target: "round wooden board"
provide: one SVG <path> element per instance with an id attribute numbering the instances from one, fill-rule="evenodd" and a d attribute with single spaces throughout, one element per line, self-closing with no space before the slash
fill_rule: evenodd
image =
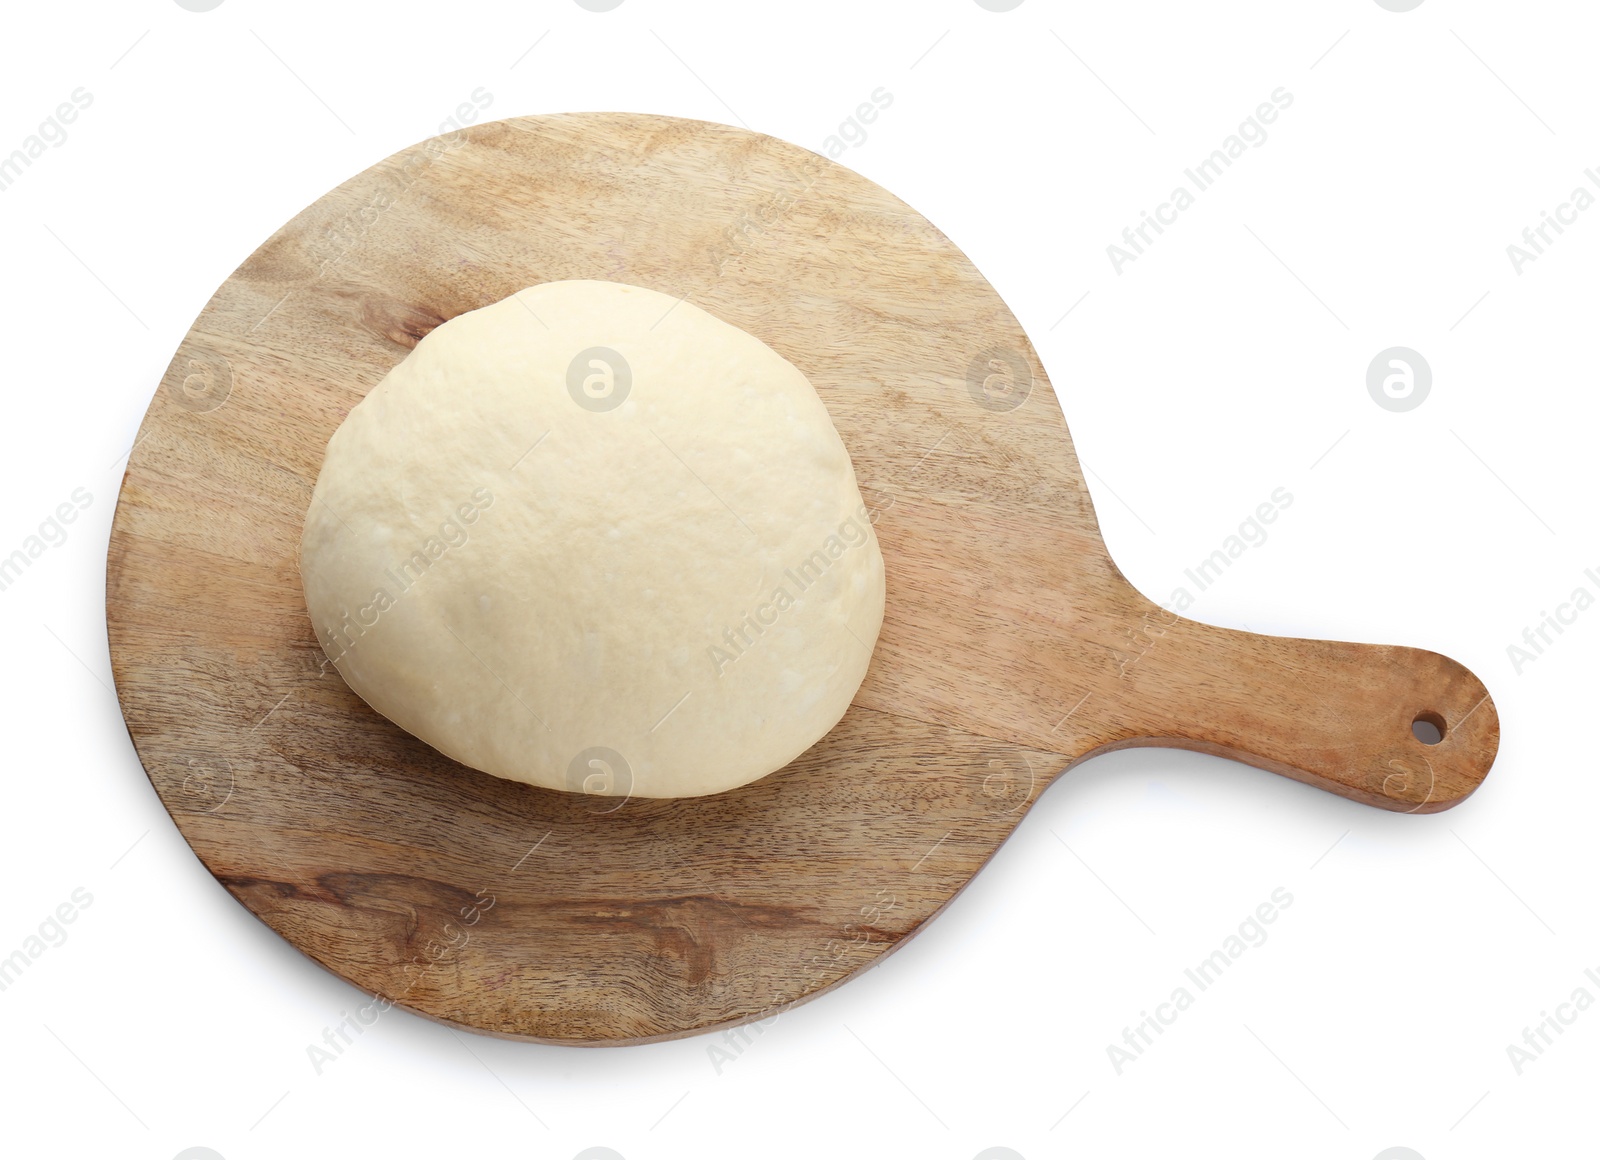
<path id="1" fill-rule="evenodd" d="M 1499 724 L 1482 683 L 1448 658 L 1412 649 L 1270 638 L 1214 628 L 1163 613 L 1127 585 L 1105 552 L 1053 388 L 1017 320 L 963 254 L 921 215 L 866 179 L 789 143 L 727 126 L 635 114 L 571 114 L 494 122 L 406 149 L 331 191 L 270 238 L 216 292 L 179 348 L 141 429 L 118 504 L 108 560 L 108 622 L 115 679 L 131 736 L 155 789 L 202 861 L 238 900 L 307 955 L 368 992 L 432 1018 L 500 1036 L 570 1044 L 645 1043 L 760 1017 L 834 986 L 904 940 L 951 899 L 1004 840 L 1049 781 L 1073 760 L 1126 745 L 1169 744 L 1225 754 L 1387 809 L 1438 810 L 1465 798 L 1493 762 Z M 806 373 L 831 411 L 877 519 L 888 578 L 888 611 L 869 675 L 840 725 L 789 767 L 734 792 L 698 799 L 605 801 L 503 781 L 456 764 L 375 714 L 327 666 L 305 610 L 296 565 L 300 528 L 328 437 L 353 405 L 436 324 L 535 284 L 574 277 L 624 281 L 685 298 L 762 339 Z M 1445 740 L 1425 747 L 1410 735 L 1417 714 L 1440 720 Z"/>

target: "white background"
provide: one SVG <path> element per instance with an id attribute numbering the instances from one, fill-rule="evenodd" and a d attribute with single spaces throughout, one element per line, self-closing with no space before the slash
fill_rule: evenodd
<path id="1" fill-rule="evenodd" d="M 1600 611 L 1588 610 L 1519 674 L 1506 649 L 1600 568 L 1593 513 L 1598 212 L 1585 213 L 1519 274 L 1506 250 L 1600 166 L 1590 6 L 1429 0 L 1403 14 L 1372 2 L 1070 5 L 1033 0 L 1000 14 L 972 2 L 770 5 L 629 0 L 602 14 L 567 1 L 361 4 L 234 0 L 197 14 L 166 0 L 8 6 L 0 84 L 0 156 L 19 146 L 80 85 L 94 103 L 0 198 L 6 369 L 0 440 L 0 556 L 16 548 L 78 487 L 93 500 L 69 532 L 0 597 L 0 698 L 8 759 L 0 848 L 0 957 L 13 952 L 80 886 L 94 901 L 0 998 L 0 1153 L 170 1158 L 193 1145 L 244 1158 L 447 1154 L 568 1158 L 600 1145 L 632 1160 L 656 1157 L 1023 1155 L 1369 1158 L 1401 1145 L 1427 1158 L 1592 1154 L 1600 1010 L 1586 1009 L 1520 1075 L 1506 1049 L 1580 987 L 1600 1000 L 1600 923 L 1594 904 L 1597 783 L 1591 735 Z M 362 996 L 296 953 L 234 902 L 191 854 L 139 769 L 111 693 L 103 610 L 105 550 L 125 455 L 162 371 L 204 301 L 244 257 L 305 204 L 390 153 L 429 135 L 480 85 L 494 96 L 487 116 L 618 108 L 738 123 L 817 149 L 879 85 L 894 102 L 841 159 L 919 208 L 969 254 L 1024 322 L 1060 395 L 1112 553 L 1131 581 L 1160 601 L 1278 486 L 1295 502 L 1190 614 L 1263 632 L 1413 644 L 1456 656 L 1491 687 L 1504 729 L 1497 766 L 1473 799 L 1440 816 L 1391 815 L 1223 760 L 1151 749 L 1099 758 L 1060 780 L 955 905 L 879 968 L 782 1017 L 718 1072 L 705 1037 L 639 1048 L 582 1051 L 493 1041 L 392 1012 L 318 1076 L 305 1051 Z M 1294 103 L 1195 206 L 1119 275 L 1105 251 L 1280 85 Z M 1250 951 L 1120 1075 L 1106 1051 L 1279 886 L 1294 902 Z M 1367 394 L 1366 365 L 1393 344 L 1422 352 L 1435 378 L 1422 406 L 1395 414 Z"/>

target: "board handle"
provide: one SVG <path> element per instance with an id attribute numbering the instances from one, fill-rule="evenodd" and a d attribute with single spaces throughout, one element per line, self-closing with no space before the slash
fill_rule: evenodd
<path id="1" fill-rule="evenodd" d="M 1153 606 L 1145 618 L 1151 647 L 1123 675 L 1140 692 L 1123 725 L 1135 735 L 1101 749 L 1154 745 L 1192 749 L 1238 760 L 1367 804 L 1402 812 L 1435 813 L 1460 803 L 1478 787 L 1492 766 L 1499 744 L 1499 717 L 1486 687 L 1470 670 L 1447 656 L 1417 648 L 1279 637 L 1223 628 L 1182 618 Z"/>

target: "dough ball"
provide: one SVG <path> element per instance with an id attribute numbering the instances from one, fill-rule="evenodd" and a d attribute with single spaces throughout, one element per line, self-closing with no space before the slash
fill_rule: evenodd
<path id="1" fill-rule="evenodd" d="M 304 526 L 300 566 L 308 609 L 322 647 L 353 690 L 381 714 L 457 761 L 505 779 L 606 796 L 680 797 L 717 793 L 757 779 L 789 763 L 838 723 L 863 679 L 882 623 L 885 587 L 882 557 L 848 454 L 818 395 L 802 373 L 760 340 L 689 303 L 648 289 L 598 280 L 542 284 L 439 325 L 355 407 L 331 437 Z"/>

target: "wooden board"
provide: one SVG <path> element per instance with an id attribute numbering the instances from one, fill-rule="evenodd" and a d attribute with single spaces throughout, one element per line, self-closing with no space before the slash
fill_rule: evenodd
<path id="1" fill-rule="evenodd" d="M 911 936 L 977 872 L 1061 769 L 1090 755 L 1133 745 L 1171 745 L 1229 756 L 1385 809 L 1432 812 L 1460 802 L 1484 778 L 1498 746 L 1498 716 L 1481 682 L 1451 659 L 1415 649 L 1264 637 L 1173 618 L 1131 589 L 1107 555 L 1053 387 L 1016 318 L 963 254 L 916 211 L 861 176 L 790 144 L 728 126 L 632 114 L 574 114 L 499 121 L 406 149 L 330 192 L 270 238 L 217 290 L 177 352 L 142 427 L 119 499 L 109 553 L 107 609 L 114 675 L 130 733 L 156 791 L 205 865 L 238 900 L 307 955 L 366 991 L 437 1020 L 507 1037 L 571 1044 L 644 1043 L 758 1018 L 838 984 Z M 299 531 L 328 437 L 351 407 L 436 324 L 530 285 L 569 277 L 621 280 L 681 296 L 759 337 L 806 372 L 829 408 L 873 508 L 887 569 L 888 612 L 868 677 L 839 727 L 788 768 L 736 791 L 704 799 L 605 801 L 506 782 L 459 766 L 376 715 L 323 663 L 295 571 Z M 1444 727 L 1435 746 L 1412 736 L 1419 714 Z"/>

